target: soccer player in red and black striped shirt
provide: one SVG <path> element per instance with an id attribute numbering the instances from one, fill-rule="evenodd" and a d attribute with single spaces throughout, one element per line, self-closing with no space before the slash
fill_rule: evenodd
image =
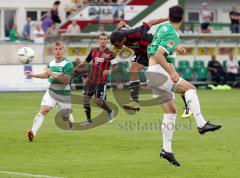
<path id="1" fill-rule="evenodd" d="M 123 106 L 126 109 L 136 110 L 140 110 L 140 106 L 138 103 L 138 98 L 140 86 L 139 74 L 140 72 L 144 67 L 144 66 L 148 66 L 147 48 L 150 43 L 151 45 L 151 43 L 153 39 L 153 34 L 149 33 L 148 32 L 152 26 L 168 20 L 169 19 L 158 19 L 154 20 L 151 20 L 147 23 L 145 22 L 140 26 L 132 29 L 127 27 L 127 26 L 122 23 L 121 26 L 123 27 L 118 28 L 116 31 L 111 34 L 110 40 L 112 44 L 115 48 L 122 49 L 124 45 L 134 50 L 136 56 L 130 68 L 130 80 L 129 85 L 131 102 L 130 103 Z"/>
<path id="2" fill-rule="evenodd" d="M 90 73 L 86 81 L 84 88 L 84 97 L 85 95 L 84 104 L 84 108 L 86 113 L 87 119 L 87 121 L 91 123 L 92 122 L 91 117 L 91 109 L 89 100 L 94 94 L 94 100 L 95 104 L 96 104 L 103 109 L 108 112 L 110 122 L 114 121 L 113 120 L 114 114 L 113 112 L 106 103 L 105 101 L 107 84 L 107 74 L 111 72 L 109 69 L 111 65 L 115 66 L 117 63 L 114 54 L 107 46 L 107 44 L 108 38 L 106 34 L 101 34 L 99 37 L 99 47 L 95 48 L 92 49 L 89 54 L 85 60 L 80 66 L 84 65 L 88 63 L 92 62 L 91 66 Z"/>

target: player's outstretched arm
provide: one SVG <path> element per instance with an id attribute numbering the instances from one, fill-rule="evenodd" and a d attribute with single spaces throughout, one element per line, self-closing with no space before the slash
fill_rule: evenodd
<path id="1" fill-rule="evenodd" d="M 44 73 L 38 74 L 34 74 L 30 71 L 26 71 L 25 74 L 26 75 L 30 77 L 39 78 L 44 79 L 49 78 L 49 76 L 46 72 Z"/>
<path id="2" fill-rule="evenodd" d="M 84 72 L 85 72 L 86 68 L 85 70 L 86 63 L 87 64 L 89 63 L 85 60 L 86 61 L 81 62 L 79 65 L 74 68 L 74 72 L 78 74 Z"/>
<path id="3" fill-rule="evenodd" d="M 72 76 L 68 75 L 61 76 L 54 73 L 48 68 L 46 68 L 44 69 L 47 74 L 52 77 L 59 81 L 61 83 L 65 85 L 68 85 L 70 83 L 71 77 Z"/>
<path id="4" fill-rule="evenodd" d="M 65 85 L 68 85 L 70 83 L 71 77 L 71 76 L 66 75 L 68 76 L 59 76 L 53 73 L 52 77 L 59 81 L 61 83 Z"/>
<path id="5" fill-rule="evenodd" d="M 112 69 L 110 70 L 105 70 L 103 71 L 103 75 L 111 74 L 112 72 L 117 70 L 118 68 L 116 64 L 114 64 L 113 66 L 112 64 Z"/>
<path id="6" fill-rule="evenodd" d="M 151 20 L 148 22 L 147 23 L 150 28 L 154 25 L 161 23 L 168 20 L 168 18 L 158 18 L 160 19 L 155 19 Z"/>

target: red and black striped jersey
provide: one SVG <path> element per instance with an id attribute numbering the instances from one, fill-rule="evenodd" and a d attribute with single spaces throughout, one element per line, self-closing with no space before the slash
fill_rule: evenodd
<path id="1" fill-rule="evenodd" d="M 93 48 L 87 57 L 86 60 L 88 63 L 92 62 L 91 69 L 88 80 L 93 83 L 106 83 L 107 81 L 107 75 L 103 75 L 103 71 L 105 70 L 109 70 L 110 66 L 111 65 L 115 65 L 117 62 L 115 58 L 114 54 L 109 48 L 105 48 L 105 50 L 101 51 L 99 47 L 97 48 Z"/>
<path id="2" fill-rule="evenodd" d="M 153 39 L 153 35 L 150 33 L 147 32 L 151 29 L 150 28 L 147 23 L 144 22 L 143 25 L 140 26 L 132 29 L 133 28 L 121 28 L 116 31 L 120 31 L 125 34 L 125 35 L 127 39 L 124 45 L 132 49 L 138 54 L 147 55 L 147 49 L 148 45 L 150 45 Z"/>

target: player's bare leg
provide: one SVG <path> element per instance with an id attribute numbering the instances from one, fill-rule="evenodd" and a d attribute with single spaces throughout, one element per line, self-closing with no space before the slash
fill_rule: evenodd
<path id="1" fill-rule="evenodd" d="M 144 65 L 135 62 L 131 64 L 130 71 L 130 80 L 129 84 L 130 94 L 130 99 L 131 99 L 130 103 L 126 104 L 123 105 L 123 108 L 127 110 L 139 111 L 140 110 L 140 106 L 138 102 L 138 97 L 140 88 L 140 84 L 139 75 L 140 71 L 144 68 Z"/>
<path id="2" fill-rule="evenodd" d="M 33 141 L 34 137 L 36 136 L 37 132 L 41 126 L 43 122 L 44 118 L 52 108 L 52 107 L 47 106 L 43 105 L 43 107 L 42 105 L 39 111 L 36 115 L 33 122 L 32 128 L 29 132 L 28 130 L 28 136 L 27 134 L 29 141 Z"/>
<path id="3" fill-rule="evenodd" d="M 195 118 L 199 133 L 202 134 L 206 133 L 204 132 L 214 131 L 219 129 L 223 126 L 219 125 L 217 125 L 211 124 L 205 120 L 201 112 L 200 106 L 198 98 L 196 91 L 196 88 L 190 83 L 183 79 L 180 79 L 180 80 L 176 89 L 176 92 L 185 95 L 186 101 L 189 107 L 193 113 L 194 118 Z"/>

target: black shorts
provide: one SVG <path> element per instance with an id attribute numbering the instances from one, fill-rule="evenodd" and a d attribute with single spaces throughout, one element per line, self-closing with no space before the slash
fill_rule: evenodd
<path id="1" fill-rule="evenodd" d="M 131 62 L 135 62 L 143 65 L 147 67 L 148 67 L 149 63 L 149 61 L 147 55 L 137 54 L 136 53 L 136 58 Z"/>
<path id="2" fill-rule="evenodd" d="M 207 22 L 206 23 L 202 23 L 201 26 L 201 30 L 207 30 L 210 24 Z"/>
<path id="3" fill-rule="evenodd" d="M 98 84 L 86 84 L 84 87 L 83 91 L 83 95 L 90 98 L 94 95 L 94 97 L 101 100 L 105 100 L 106 98 L 106 94 L 107 84 L 103 84 L 102 83 Z"/>

